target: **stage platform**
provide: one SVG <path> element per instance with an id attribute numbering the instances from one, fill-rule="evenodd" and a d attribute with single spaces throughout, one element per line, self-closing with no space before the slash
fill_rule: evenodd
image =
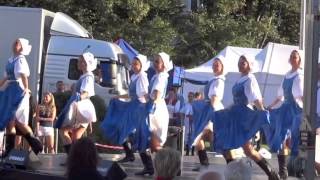
<path id="1" fill-rule="evenodd" d="M 58 165 L 66 160 L 66 155 L 62 153 L 60 154 L 51 155 L 45 154 L 40 154 L 39 156 L 41 163 L 34 171 L 38 173 L 44 173 L 59 176 L 64 176 L 66 167 Z M 195 179 L 199 173 L 191 170 L 199 165 L 197 156 L 183 156 L 183 163 L 182 176 L 175 179 L 182 180 L 190 180 Z M 127 180 L 154 179 L 151 177 L 147 177 L 135 176 L 134 173 L 142 169 L 141 161 L 138 154 L 135 154 L 136 160 L 133 162 L 125 163 L 121 164 L 125 170 L 128 175 Z M 213 153 L 208 154 L 210 161 L 210 168 L 223 173 L 226 165 L 224 159 L 220 156 Z M 260 168 L 254 163 L 252 162 L 253 180 L 267 180 L 268 178 Z M 105 160 L 111 160 L 116 161 L 124 155 L 114 154 L 100 154 L 100 157 Z M 275 157 L 268 161 L 273 165 L 273 167 L 277 168 L 277 160 Z M 289 177 L 289 180 L 293 180 L 298 178 Z"/>

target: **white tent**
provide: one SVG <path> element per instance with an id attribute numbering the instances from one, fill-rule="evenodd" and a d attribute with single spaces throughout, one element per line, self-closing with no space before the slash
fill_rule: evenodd
<path id="1" fill-rule="evenodd" d="M 277 94 L 277 90 L 279 87 L 285 73 L 290 70 L 290 65 L 288 62 L 291 51 L 298 48 L 297 46 L 293 46 L 274 43 L 268 43 L 264 49 L 245 48 L 228 46 L 224 49 L 218 54 L 224 56 L 225 58 L 224 66 L 226 74 L 225 89 L 223 103 L 226 107 L 232 104 L 232 95 L 231 90 L 233 85 L 240 75 L 238 71 L 237 63 L 239 58 L 242 54 L 249 54 L 255 58 L 255 74 L 259 84 L 261 92 L 263 96 L 265 104 L 268 105 L 275 99 Z M 185 78 L 195 80 L 201 81 L 210 80 L 212 77 L 212 62 L 213 58 L 207 62 L 197 67 L 190 69 L 186 70 L 185 74 Z M 187 97 L 186 94 L 191 91 L 203 91 L 203 86 L 191 84 L 192 83 L 185 82 L 183 87 L 184 97 Z"/>

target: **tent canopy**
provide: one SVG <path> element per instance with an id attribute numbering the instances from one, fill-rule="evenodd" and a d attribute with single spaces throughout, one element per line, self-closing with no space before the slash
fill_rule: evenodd
<path id="1" fill-rule="evenodd" d="M 224 65 L 225 75 L 226 76 L 223 103 L 226 107 L 233 103 L 232 94 L 231 90 L 233 85 L 237 80 L 240 76 L 237 65 L 239 57 L 243 54 L 249 54 L 255 58 L 255 69 L 254 73 L 257 79 L 265 104 L 268 105 L 276 98 L 278 88 L 279 88 L 285 73 L 289 71 L 291 67 L 288 62 L 290 55 L 293 50 L 298 50 L 299 48 L 295 46 L 273 43 L 269 42 L 264 49 L 245 48 L 229 46 L 225 48 L 216 56 L 205 63 L 197 67 L 191 69 L 187 69 L 185 73 L 185 78 L 194 80 L 203 81 L 210 80 L 212 77 L 212 63 L 213 59 L 219 55 L 221 55 L 225 57 Z M 198 91 L 203 92 L 204 85 L 197 85 L 187 82 L 185 82 L 183 89 L 184 97 L 187 97 L 187 93 L 191 91 Z M 299 51 L 301 56 L 303 57 L 302 51 Z M 302 62 L 302 68 L 304 63 Z"/>

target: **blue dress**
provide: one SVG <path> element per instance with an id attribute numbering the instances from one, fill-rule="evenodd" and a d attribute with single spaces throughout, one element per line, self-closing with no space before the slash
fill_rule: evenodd
<path id="1" fill-rule="evenodd" d="M 120 145 L 124 143 L 129 136 L 129 135 L 133 136 L 133 148 L 138 150 L 143 147 L 148 146 L 147 138 L 143 137 L 148 135 L 149 129 L 144 129 L 142 132 L 143 126 L 140 125 L 146 122 L 148 114 L 146 110 L 146 103 L 141 103 L 138 98 L 136 91 L 136 85 L 138 78 L 131 82 L 129 88 L 129 95 L 132 101 L 127 102 L 121 101 L 118 99 L 113 99 L 110 101 L 107 113 L 101 125 L 102 131 L 107 140 L 111 143 Z"/>
<path id="2" fill-rule="evenodd" d="M 191 137 L 189 142 L 188 143 L 189 146 L 192 146 L 196 138 L 204 129 L 212 119 L 214 111 L 214 109 L 211 104 L 210 102 L 210 98 L 208 97 L 209 89 L 211 85 L 214 81 L 218 80 L 218 78 L 215 78 L 208 82 L 206 86 L 204 87 L 204 91 L 205 99 L 203 100 L 192 101 L 192 109 L 193 113 L 192 115 L 193 121 L 193 125 L 192 125 L 194 129 L 193 129 Z"/>
<path id="3" fill-rule="evenodd" d="M 280 150 L 285 139 L 291 135 L 291 155 L 298 155 L 299 135 L 299 129 L 302 118 L 302 108 L 299 107 L 294 98 L 292 94 L 292 88 L 294 80 L 298 75 L 298 74 L 289 79 L 285 78 L 282 85 L 284 97 L 284 101 L 282 105 L 278 108 L 270 111 L 270 120 L 271 126 L 266 128 L 265 127 L 265 132 L 266 138 L 270 148 L 274 153 Z"/>
<path id="4" fill-rule="evenodd" d="M 245 94 L 244 85 L 248 80 L 248 79 L 243 82 L 235 84 L 232 89 L 233 98 L 234 104 L 229 108 L 224 109 L 215 112 L 213 117 L 214 131 L 214 147 L 216 152 L 222 153 L 228 150 L 239 148 L 249 141 L 262 127 L 269 124 L 268 111 L 260 110 L 253 110 L 247 107 L 248 103 L 248 99 Z"/>
<path id="5" fill-rule="evenodd" d="M 64 121 L 68 121 L 68 119 L 67 115 L 70 109 L 71 104 L 75 101 L 79 101 L 80 100 L 81 86 L 86 77 L 91 75 L 86 75 L 84 76 L 83 76 L 77 81 L 75 86 L 75 90 L 60 113 L 57 118 L 57 120 L 54 126 L 56 128 L 60 129 L 66 126 L 68 124 Z"/>
<path id="6" fill-rule="evenodd" d="M 0 120 L 0 129 L 1 131 L 5 129 L 10 120 L 13 120 L 15 116 L 15 112 L 17 111 L 18 107 L 22 100 L 24 96 L 24 90 L 20 87 L 19 83 L 15 77 L 14 71 L 15 63 L 17 63 L 19 59 L 17 56 L 11 63 L 9 61 L 6 65 L 6 70 L 8 81 L 7 87 L 2 91 L 0 91 L 0 115 L 1 113 Z"/>

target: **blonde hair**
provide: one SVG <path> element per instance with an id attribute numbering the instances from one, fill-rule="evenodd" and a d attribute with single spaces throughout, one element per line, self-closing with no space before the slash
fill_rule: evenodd
<path id="1" fill-rule="evenodd" d="M 47 114 L 50 114 L 51 115 L 53 111 L 53 109 L 56 109 L 54 97 L 52 93 L 50 92 L 45 92 L 43 95 L 42 101 L 40 105 L 45 107 L 45 111 L 49 113 Z M 44 96 L 47 96 L 45 95 L 49 95 L 50 99 L 51 100 L 47 103 L 44 102 Z"/>

